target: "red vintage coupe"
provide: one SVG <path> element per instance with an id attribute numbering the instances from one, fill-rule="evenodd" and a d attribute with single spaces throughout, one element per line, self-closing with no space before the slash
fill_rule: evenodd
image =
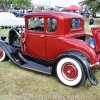
<path id="1" fill-rule="evenodd" d="M 74 87 L 82 85 L 85 81 L 87 77 L 92 85 L 97 85 L 98 82 L 95 76 L 94 71 L 99 67 L 100 63 L 100 34 L 100 28 L 92 28 L 92 33 L 93 35 L 86 34 L 84 27 L 84 19 L 81 15 L 73 13 L 67 12 L 32 12 L 34 13 L 29 13 L 24 16 L 25 20 L 25 30 L 20 32 L 18 28 L 13 28 L 9 30 L 9 34 L 8 39 L 9 39 L 8 43 L 6 42 L 5 41 L 6 37 L 5 36 L 1 36 L 0 45 L 0 61 L 2 61 L 6 60 L 6 57 L 10 59 L 12 62 L 21 67 L 49 74 L 56 73 L 60 81 L 64 84 L 68 86 Z"/>

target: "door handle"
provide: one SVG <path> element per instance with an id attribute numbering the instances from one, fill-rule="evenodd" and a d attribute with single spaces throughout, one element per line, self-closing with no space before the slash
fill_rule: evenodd
<path id="1" fill-rule="evenodd" d="M 45 35 L 40 35 L 41 38 L 45 37 L 43 36 Z"/>

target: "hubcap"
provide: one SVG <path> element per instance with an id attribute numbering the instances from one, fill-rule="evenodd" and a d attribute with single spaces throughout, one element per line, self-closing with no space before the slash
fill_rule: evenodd
<path id="1" fill-rule="evenodd" d="M 3 56 L 3 51 L 0 47 L 0 58 L 4 57 Z"/>
<path id="2" fill-rule="evenodd" d="M 76 78 L 78 74 L 77 68 L 72 64 L 70 63 L 68 64 L 64 64 L 62 68 L 62 73 L 63 77 L 67 79 L 68 80 L 72 80 L 76 79 Z"/>

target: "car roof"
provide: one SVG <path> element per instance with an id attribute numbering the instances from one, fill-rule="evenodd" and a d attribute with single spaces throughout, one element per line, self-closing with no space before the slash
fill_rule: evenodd
<path id="1" fill-rule="evenodd" d="M 48 11 L 45 11 L 41 12 L 33 12 L 26 14 L 25 13 L 25 17 L 36 16 L 53 16 L 61 18 L 74 18 L 72 17 L 79 18 L 83 18 L 83 16 L 79 14 L 70 12 L 60 12 L 54 11 L 50 11 L 46 12 Z"/>

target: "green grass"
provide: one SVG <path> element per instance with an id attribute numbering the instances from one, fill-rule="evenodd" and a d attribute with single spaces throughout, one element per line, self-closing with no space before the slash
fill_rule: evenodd
<path id="1" fill-rule="evenodd" d="M 3 61 L 5 62 L 0 62 L 0 100 L 100 100 L 100 70 L 96 70 L 95 74 L 99 82 L 99 84 L 95 86 L 92 86 L 88 80 L 81 86 L 77 88 L 72 88 L 64 85 L 60 82 L 59 82 L 58 78 L 54 75 L 48 75 L 40 73 L 33 71 L 28 70 L 15 65 L 11 62 L 7 61 Z M 87 27 L 86 27 L 88 31 L 86 32 L 90 32 L 90 29 Z M 7 30 L 1 30 L 5 32 L 6 31 L 7 33 Z M 99 18 L 97 22 L 100 20 Z M 88 25 L 84 25 L 87 26 L 89 26 Z M 86 23 L 87 24 L 87 20 Z"/>
<path id="2" fill-rule="evenodd" d="M 32 71 L 22 68 L 19 67 L 10 62 L 6 61 L 4 62 L 0 62 L 0 98 L 2 95 L 2 99 L 1 97 L 0 100 L 28 100 L 32 100 L 32 98 L 35 98 L 35 100 L 91 100 L 99 100 L 100 96 L 99 94 L 100 90 L 100 84 L 99 84 L 96 86 L 92 86 L 87 79 L 86 83 L 80 87 L 76 88 L 73 88 L 66 86 L 59 82 L 59 81 L 55 75 L 52 76 L 40 73 L 33 71 Z M 100 81 L 100 77 L 99 76 L 100 74 L 98 69 L 96 72 L 96 75 L 99 81 Z M 9 96 L 9 99 L 8 98 Z"/>

